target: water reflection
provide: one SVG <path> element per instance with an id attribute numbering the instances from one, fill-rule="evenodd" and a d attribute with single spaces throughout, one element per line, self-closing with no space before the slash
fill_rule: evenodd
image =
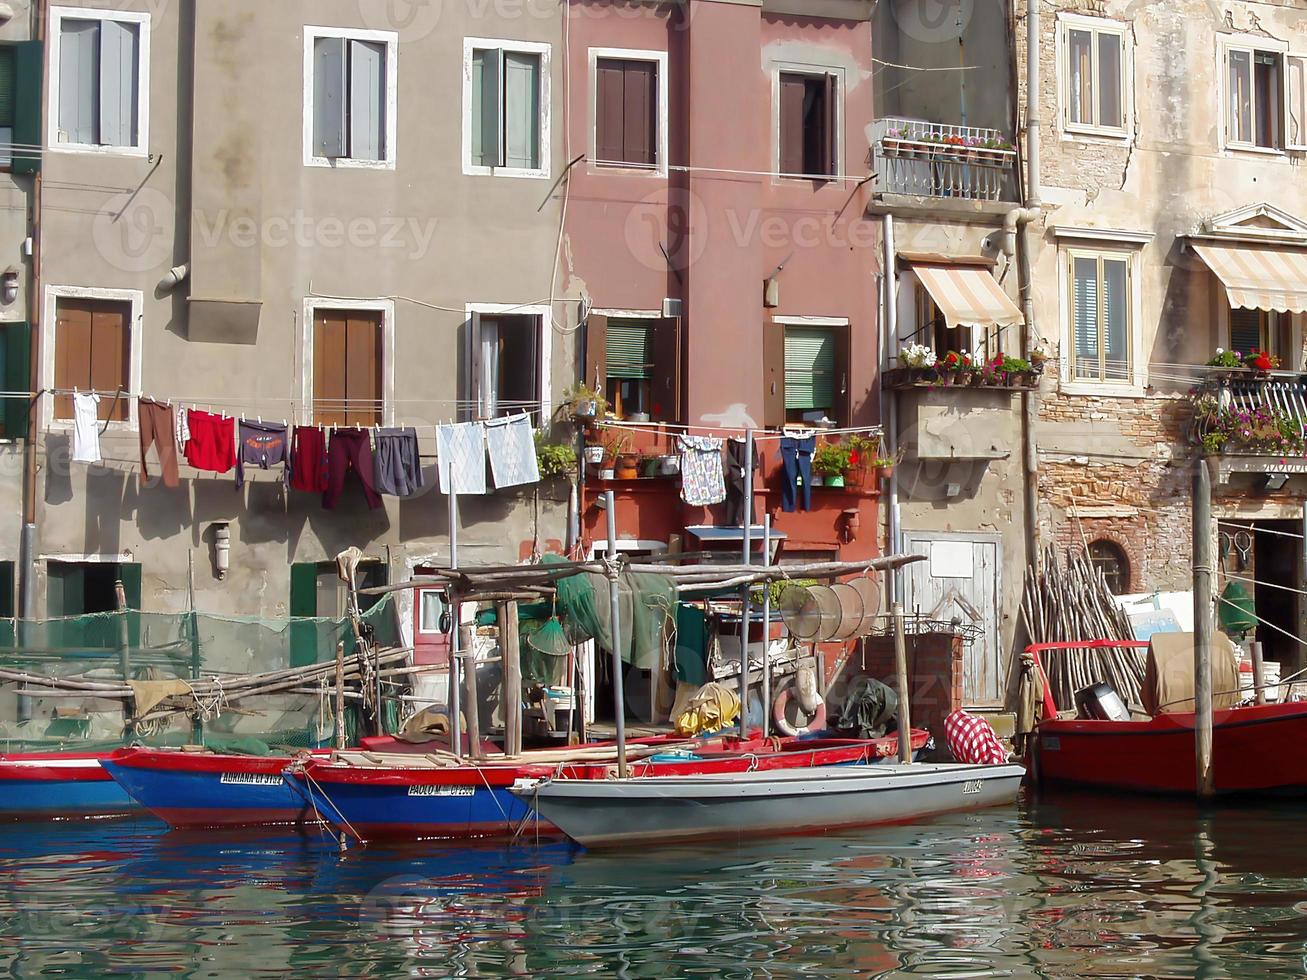
<path id="1" fill-rule="evenodd" d="M 518 848 L 426 845 L 340 850 L 330 836 L 171 834 L 151 821 L 6 829 L 0 839 L 0 969 L 14 976 L 176 973 L 182 977 L 266 973 L 333 976 L 791 976 L 1156 976 L 1301 975 L 1307 952 L 1307 848 L 1295 834 L 1304 810 L 1296 804 L 1197 811 L 1189 805 L 1062 796 L 1002 810 L 844 836 L 612 854 L 582 852 L 562 844 Z"/>

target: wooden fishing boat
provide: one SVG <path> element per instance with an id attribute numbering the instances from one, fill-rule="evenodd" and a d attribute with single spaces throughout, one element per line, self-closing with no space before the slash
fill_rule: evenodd
<path id="1" fill-rule="evenodd" d="M 1042 785 L 1064 785 L 1148 793 L 1193 795 L 1196 791 L 1194 714 L 1163 714 L 1141 721 L 1047 720 L 1039 724 L 1033 744 L 1032 772 Z M 1228 708 L 1215 713 L 1213 728 L 1213 768 L 1218 795 L 1286 794 L 1307 794 L 1307 755 L 1292 748 L 1307 743 L 1307 702 Z"/>
<path id="2" fill-rule="evenodd" d="M 1025 770 L 1020 766 L 914 763 L 845 767 L 801 767 L 793 769 L 597 780 L 548 777 L 519 783 L 512 792 L 542 819 L 585 847 L 652 846 L 683 841 L 814 834 L 870 825 L 908 822 L 948 812 L 1011 804 L 1018 794 Z"/>
<path id="3" fill-rule="evenodd" d="M 616 756 L 607 748 L 586 747 L 597 754 L 593 760 L 567 761 L 556 753 L 556 761 L 531 763 L 532 752 L 513 762 L 450 766 L 437 761 L 421 767 L 416 760 L 390 759 L 377 764 L 352 753 L 338 753 L 334 759 L 308 759 L 287 771 L 297 788 L 325 820 L 356 839 L 500 837 L 513 835 L 530 815 L 529 806 L 511 791 L 518 782 L 560 774 L 571 780 L 595 782 L 611 779 L 617 771 Z M 880 761 L 898 754 L 897 735 L 878 739 L 718 738 L 696 743 L 642 745 L 631 743 L 630 779 L 660 779 L 667 775 L 719 774 L 815 767 L 857 766 Z M 913 731 L 913 751 L 923 751 L 930 739 L 926 730 Z M 547 823 L 531 821 L 530 834 L 555 833 Z"/>
<path id="4" fill-rule="evenodd" d="M 1029 764 L 1033 779 L 1041 786 L 1061 785 L 1112 791 L 1192 795 L 1197 792 L 1195 734 L 1195 717 L 1192 711 L 1157 710 L 1152 717 L 1135 720 L 1104 720 L 1093 718 L 1062 718 L 1046 683 L 1041 718 L 1030 744 Z M 1307 740 L 1307 702 L 1237 706 L 1237 690 L 1220 692 L 1213 718 L 1213 772 L 1218 796 L 1307 794 L 1307 757 L 1292 749 Z M 1041 654 L 1059 650 L 1150 646 L 1143 642 L 1096 640 L 1079 643 L 1040 644 L 1027 648 L 1038 670 L 1044 670 Z"/>
<path id="5" fill-rule="evenodd" d="M 42 752 L 0 755 L 0 820 L 36 820 L 118 816 L 130 813 L 138 807 L 128 794 L 101 765 L 109 753 Z"/>

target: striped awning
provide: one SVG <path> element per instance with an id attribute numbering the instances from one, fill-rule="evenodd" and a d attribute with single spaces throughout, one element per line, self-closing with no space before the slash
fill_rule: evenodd
<path id="1" fill-rule="evenodd" d="M 1012 326 L 1021 322 L 1023 318 L 1020 310 L 1006 294 L 987 268 L 970 265 L 944 265 L 914 264 L 913 268 L 923 285 L 942 312 L 949 327 L 975 326 L 988 327 Z"/>
<path id="2" fill-rule="evenodd" d="M 1307 249 L 1280 249 L 1271 247 L 1195 242 L 1193 247 L 1225 287 L 1231 308 L 1240 308 L 1302 313 L 1307 312 Z"/>

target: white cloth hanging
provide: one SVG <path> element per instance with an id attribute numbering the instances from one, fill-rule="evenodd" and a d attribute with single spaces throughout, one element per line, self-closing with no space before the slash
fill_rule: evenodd
<path id="1" fill-rule="evenodd" d="M 102 461 L 100 442 L 98 411 L 100 396 L 94 393 L 77 393 L 73 394 L 74 430 L 71 461 L 81 463 L 98 463 Z"/>
<path id="2" fill-rule="evenodd" d="M 722 456 L 723 439 L 711 437 L 682 435 L 678 437 L 681 450 L 682 499 L 688 504 L 694 506 L 708 506 L 718 504 L 726 499 L 725 477 Z"/>
<path id="3" fill-rule="evenodd" d="M 482 495 L 487 492 L 486 469 L 485 434 L 482 425 L 478 421 L 437 426 L 438 475 L 442 493 L 455 493 L 461 495 Z"/>
<path id="4" fill-rule="evenodd" d="M 495 487 L 499 489 L 541 482 L 534 444 L 534 433 L 528 413 L 485 421 L 486 438 Z"/>
<path id="5" fill-rule="evenodd" d="M 184 405 L 179 405 L 174 413 L 176 444 L 177 451 L 179 455 L 183 453 L 186 445 L 190 441 L 189 414 Z"/>

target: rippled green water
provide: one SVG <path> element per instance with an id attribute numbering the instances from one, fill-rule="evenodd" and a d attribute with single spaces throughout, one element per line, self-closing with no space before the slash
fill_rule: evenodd
<path id="1" fill-rule="evenodd" d="M 1301 976 L 1307 967 L 1307 848 L 1302 831 L 1307 804 L 1218 809 L 1204 815 L 1188 805 L 1062 797 L 1035 804 L 844 836 L 614 854 L 589 854 L 560 845 L 505 848 L 421 846 L 353 849 L 343 854 L 321 837 L 175 834 L 152 822 L 0 829 L 0 971 L 19 976 L 179 975 L 466 976 L 524 975 L 657 977 L 838 976 Z"/>

